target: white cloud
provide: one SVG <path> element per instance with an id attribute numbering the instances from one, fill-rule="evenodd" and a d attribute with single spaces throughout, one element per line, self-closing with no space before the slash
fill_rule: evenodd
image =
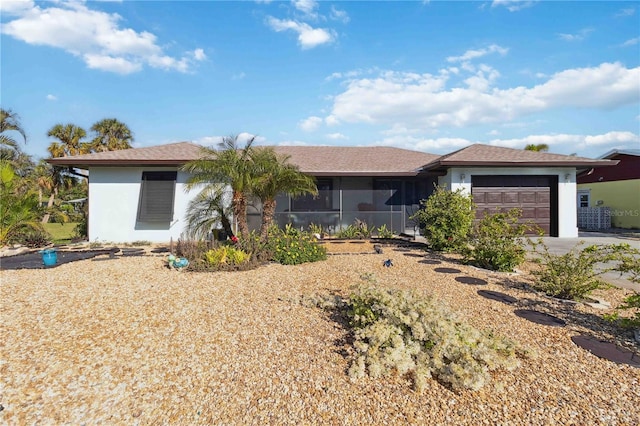
<path id="1" fill-rule="evenodd" d="M 340 133 L 329 133 L 331 134 L 327 134 L 326 137 L 333 140 L 345 140 L 349 139 L 348 137 Z"/>
<path id="2" fill-rule="evenodd" d="M 558 33 L 559 38 L 565 41 L 581 41 L 585 39 L 590 33 L 594 31 L 592 28 L 586 28 L 581 30 L 574 34 Z"/>
<path id="3" fill-rule="evenodd" d="M 640 136 L 631 132 L 625 131 L 613 131 L 602 135 L 586 136 L 584 141 L 586 145 L 598 145 L 621 144 L 634 144 L 636 145 L 640 143 Z"/>
<path id="4" fill-rule="evenodd" d="M 204 136 L 193 141 L 193 143 L 213 148 L 217 148 L 218 144 L 222 142 L 223 138 L 228 136 Z M 258 145 L 262 144 L 266 142 L 266 138 L 259 136 L 246 132 L 241 133 L 237 134 L 237 139 L 238 145 L 242 147 L 251 137 L 255 138 L 254 145 Z"/>
<path id="5" fill-rule="evenodd" d="M 332 108 L 324 121 L 330 125 L 340 123 L 366 123 L 376 125 L 404 125 L 412 128 L 431 129 L 446 126 L 460 127 L 486 123 L 506 123 L 522 116 L 561 107 L 610 109 L 640 101 L 640 67 L 628 69 L 619 63 L 604 63 L 596 67 L 565 70 L 549 77 L 544 83 L 531 87 L 521 86 L 503 89 L 492 87 L 492 82 L 499 74 L 489 67 L 481 67 L 477 73 L 464 81 L 466 86 L 447 88 L 448 76 L 445 72 L 438 75 L 391 72 L 381 72 L 377 78 L 363 78 L 350 80 L 343 92 L 334 97 Z"/>
<path id="6" fill-rule="evenodd" d="M 55 95 L 51 94 L 47 94 L 46 97 L 47 100 L 52 101 L 56 101 L 57 99 L 57 97 Z"/>
<path id="7" fill-rule="evenodd" d="M 486 48 L 475 50 L 470 50 L 466 51 L 463 55 L 459 56 L 453 56 L 447 57 L 447 62 L 465 62 L 485 56 L 492 53 L 497 53 L 503 56 L 507 54 L 509 49 L 508 48 L 504 48 L 496 44 L 492 44 Z"/>
<path id="8" fill-rule="evenodd" d="M 22 8 L 18 14 L 19 18 L 3 23 L 2 33 L 6 34 L 30 44 L 48 46 L 62 49 L 81 58 L 91 68 L 124 74 L 140 71 L 145 64 L 155 68 L 188 72 L 194 60 L 199 61 L 205 58 L 203 49 L 198 49 L 186 53 L 184 57 L 178 58 L 166 55 L 158 44 L 155 35 L 146 31 L 138 32 L 130 28 L 120 28 L 122 16 L 90 9 L 82 2 L 67 2 L 51 3 L 55 6 L 42 8 L 26 1 L 30 8 Z M 12 10 L 17 10 L 14 4 Z"/>
<path id="9" fill-rule="evenodd" d="M 305 23 L 291 20 L 282 20 L 272 17 L 267 17 L 267 23 L 274 31 L 279 32 L 287 30 L 292 30 L 298 34 L 298 42 L 303 49 L 309 49 L 324 44 L 333 42 L 335 38 L 335 33 L 331 30 L 320 28 L 314 28 Z"/>
<path id="10" fill-rule="evenodd" d="M 203 49 L 199 48 L 198 48 L 193 51 L 193 56 L 195 60 L 200 61 L 204 61 L 207 57 Z"/>
<path id="11" fill-rule="evenodd" d="M 621 46 L 624 47 L 634 46 L 637 45 L 640 41 L 640 37 L 636 37 L 625 41 Z"/>
<path id="12" fill-rule="evenodd" d="M 0 12 L 4 15 L 19 15 L 30 10 L 34 7 L 34 0 L 5 0 L 0 3 Z"/>
<path id="13" fill-rule="evenodd" d="M 314 0 L 292 0 L 292 3 L 295 8 L 300 11 L 307 15 L 315 16 L 315 10 L 318 6 L 318 3 Z"/>
<path id="14" fill-rule="evenodd" d="M 318 129 L 322 123 L 323 122 L 322 118 L 316 116 L 312 116 L 299 122 L 298 127 L 302 129 L 303 131 L 308 132 L 312 132 Z"/>
<path id="15" fill-rule="evenodd" d="M 624 17 L 633 16 L 635 13 L 635 8 L 631 7 L 630 8 L 626 8 L 622 9 L 616 14 L 615 13 L 615 17 Z"/>
<path id="16" fill-rule="evenodd" d="M 245 78 L 246 76 L 247 75 L 243 72 L 238 73 L 231 76 L 232 80 L 241 80 Z"/>
<path id="17" fill-rule="evenodd" d="M 282 141 L 276 144 L 279 146 L 310 146 L 311 144 L 305 141 L 302 141 L 293 140 L 289 141 Z M 318 146 L 318 145 L 314 143 L 313 146 Z"/>
<path id="18" fill-rule="evenodd" d="M 498 6 L 506 7 L 509 11 L 513 12 L 517 11 L 533 6 L 537 1 L 521 0 L 493 0 L 492 7 L 500 7 Z"/>
<path id="19" fill-rule="evenodd" d="M 374 143 L 378 145 L 393 146 L 433 153 L 447 153 L 477 143 L 481 143 L 496 146 L 521 149 L 530 144 L 549 144 L 551 152 L 566 152 L 567 148 L 573 152 L 587 150 L 603 146 L 603 151 L 615 147 L 635 146 L 640 142 L 640 136 L 631 132 L 614 132 L 598 135 L 562 134 L 549 134 L 529 135 L 521 138 L 503 139 L 498 138 L 487 141 L 471 140 L 464 138 L 443 137 L 439 138 L 426 138 L 408 134 L 392 135 Z"/>
<path id="20" fill-rule="evenodd" d="M 341 10 L 337 9 L 334 5 L 332 5 L 330 15 L 331 19 L 336 20 L 334 21 L 339 21 L 346 24 L 350 21 L 350 17 L 348 15 L 346 11 Z"/>

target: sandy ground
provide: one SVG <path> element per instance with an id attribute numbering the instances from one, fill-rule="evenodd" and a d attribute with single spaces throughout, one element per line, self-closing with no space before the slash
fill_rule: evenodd
<path id="1" fill-rule="evenodd" d="M 383 424 L 512 425 L 636 425 L 640 424 L 640 369 L 602 359 L 573 344 L 570 337 L 584 333 L 625 345 L 638 353 L 629 333 L 623 334 L 600 319 L 602 311 L 580 304 L 566 304 L 534 293 L 527 286 L 528 276 L 487 272 L 416 250 L 385 248 L 383 254 L 371 254 L 370 244 L 330 247 L 332 254 L 327 261 L 296 266 L 268 265 L 246 272 L 194 273 L 166 269 L 162 254 L 110 259 L 106 256 L 61 265 L 52 269 L 1 271 L 0 424 L 278 424 L 379 425 Z M 373 277 L 379 286 L 417 289 L 434 295 L 472 325 L 512 339 L 539 354 L 511 372 L 498 372 L 481 391 L 456 393 L 434 380 L 418 395 L 404 378 L 350 380 L 346 373 L 349 363 L 348 331 L 323 310 L 301 306 L 300 297 L 335 293 L 347 295 L 352 287 L 362 282 L 362 276 Z M 534 309 L 554 315 L 568 323 L 564 328 L 536 324 L 514 315 L 516 309 Z M 511 305 L 479 296 L 478 289 L 501 292 L 518 299 Z M 598 293 L 614 305 L 630 291 L 613 289 Z M 478 286 L 455 281 L 463 275 L 487 280 L 488 285 Z M 437 272 L 442 267 L 459 269 L 459 273 Z M 392 259 L 393 267 L 382 266 L 385 259 Z"/>

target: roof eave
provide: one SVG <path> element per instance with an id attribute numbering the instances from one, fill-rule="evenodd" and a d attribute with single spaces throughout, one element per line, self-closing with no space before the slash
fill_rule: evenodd
<path id="1" fill-rule="evenodd" d="M 427 171 L 453 167 L 467 166 L 482 167 L 574 167 L 578 168 L 583 167 L 604 167 L 617 165 L 619 160 L 567 161 L 489 161 L 491 162 L 476 160 L 478 161 L 449 161 L 437 162 L 424 166 L 422 170 Z"/>
<path id="2" fill-rule="evenodd" d="M 49 163 L 53 165 L 64 166 L 69 166 L 79 168 L 85 168 L 93 166 L 118 167 L 153 166 L 181 166 L 191 160 L 183 160 L 179 161 L 175 160 L 102 160 L 66 161 L 66 158 L 55 158 L 46 160 Z"/>

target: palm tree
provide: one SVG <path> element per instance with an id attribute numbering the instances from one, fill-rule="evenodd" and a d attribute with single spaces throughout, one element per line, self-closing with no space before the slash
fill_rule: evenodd
<path id="1" fill-rule="evenodd" d="M 64 169 L 60 167 L 55 167 L 44 161 L 41 161 L 36 168 L 36 183 L 38 187 L 38 199 L 39 203 L 42 203 L 42 196 L 44 192 L 50 193 L 46 208 L 47 210 L 42 219 L 42 223 L 48 223 L 51 215 L 54 209 L 55 200 L 59 193 L 60 189 L 65 188 L 69 188 L 74 184 L 74 180 L 70 175 L 63 173 Z"/>
<path id="2" fill-rule="evenodd" d="M 229 217 L 232 212 L 227 206 L 229 203 L 224 183 L 217 185 L 209 185 L 202 189 L 201 191 L 189 204 L 186 217 L 188 233 L 190 237 L 201 238 L 205 236 L 220 223 L 226 234 L 227 235 L 233 235 L 231 224 Z"/>
<path id="3" fill-rule="evenodd" d="M 314 178 L 301 172 L 297 166 L 288 163 L 289 156 L 278 156 L 272 148 L 257 148 L 254 152 L 252 158 L 258 174 L 253 183 L 253 194 L 260 199 L 262 206 L 262 216 L 260 232 L 260 236 L 263 241 L 267 238 L 269 228 L 273 222 L 276 208 L 276 196 L 280 193 L 285 193 L 291 196 L 297 196 L 306 194 L 317 195 L 318 191 Z"/>
<path id="4" fill-rule="evenodd" d="M 236 221 L 240 236 L 246 240 L 249 236 L 249 231 L 247 221 L 247 199 L 251 195 L 252 181 L 256 175 L 251 157 L 255 136 L 249 139 L 243 148 L 239 147 L 237 136 L 229 136 L 223 138 L 217 150 L 205 147 L 201 148 L 201 158 L 188 162 L 181 169 L 191 174 L 186 187 L 188 191 L 202 184 L 215 185 L 222 183 L 229 185 L 232 191 L 232 199 L 231 203 L 234 217 Z"/>
<path id="5" fill-rule="evenodd" d="M 52 142 L 47 149 L 52 158 L 71 156 L 88 153 L 91 145 L 81 140 L 86 137 L 86 131 L 81 127 L 71 124 L 61 125 L 63 124 L 57 124 L 48 131 L 47 136 L 57 138 L 60 142 Z"/>
<path id="6" fill-rule="evenodd" d="M 529 151 L 544 152 L 548 152 L 549 150 L 549 145 L 547 144 L 542 143 L 540 144 L 528 144 L 524 149 Z"/>
<path id="7" fill-rule="evenodd" d="M 26 134 L 20 123 L 19 116 L 10 110 L 7 110 L 0 108 L 0 146 L 4 146 L 15 149 L 18 149 L 18 142 L 12 137 L 5 133 L 10 131 L 19 132 L 26 144 Z"/>
<path id="8" fill-rule="evenodd" d="M 95 152 L 101 152 L 118 150 L 131 148 L 131 143 L 133 140 L 133 136 L 131 131 L 126 124 L 123 123 L 114 118 L 108 118 L 95 123 L 91 128 L 91 131 L 96 132 L 96 136 L 92 141 L 91 146 L 91 150 Z"/>

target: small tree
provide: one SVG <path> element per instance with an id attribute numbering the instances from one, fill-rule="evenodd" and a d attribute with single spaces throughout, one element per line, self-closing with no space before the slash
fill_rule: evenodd
<path id="1" fill-rule="evenodd" d="M 423 207 L 410 218 L 418 220 L 421 225 L 421 233 L 428 241 L 431 248 L 440 251 L 454 251 L 461 248 L 466 242 L 471 231 L 475 215 L 475 209 L 470 195 L 464 193 L 462 189 L 451 191 L 439 186 L 430 197 L 421 203 Z"/>

